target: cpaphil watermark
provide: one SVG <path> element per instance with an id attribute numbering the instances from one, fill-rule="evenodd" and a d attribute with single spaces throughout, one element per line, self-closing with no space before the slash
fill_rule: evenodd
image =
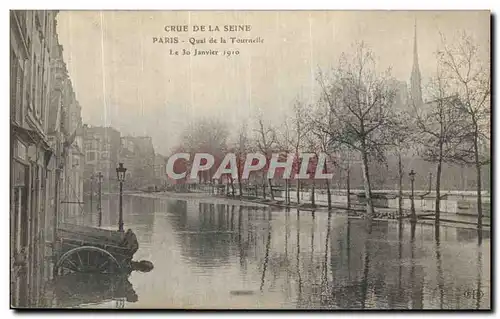
<path id="1" fill-rule="evenodd" d="M 211 179 L 218 179 L 225 175 L 231 176 L 232 179 L 239 180 L 247 180 L 252 172 L 262 172 L 267 175 L 267 179 L 274 179 L 277 174 L 283 179 L 316 179 L 321 180 L 333 178 L 333 174 L 328 172 L 332 162 L 326 153 L 308 153 L 292 154 L 274 153 L 269 156 L 259 153 L 249 153 L 244 156 L 239 157 L 234 153 L 227 153 L 222 160 L 216 160 L 216 157 L 208 153 L 196 153 L 192 156 L 188 153 L 176 153 L 169 157 L 166 167 L 166 172 L 169 178 L 176 180 L 185 178 L 196 179 L 201 172 L 213 172 Z M 180 168 L 177 164 L 181 162 L 184 163 Z"/>

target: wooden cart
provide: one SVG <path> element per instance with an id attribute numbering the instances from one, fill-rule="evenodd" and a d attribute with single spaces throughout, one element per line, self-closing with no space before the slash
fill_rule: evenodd
<path id="1" fill-rule="evenodd" d="M 60 275 L 73 272 L 106 274 L 124 272 L 130 272 L 132 258 L 138 247 L 136 236 L 132 231 L 122 232 L 71 224 L 62 224 L 58 227 L 57 238 L 58 238 L 55 257 L 54 275 Z"/>

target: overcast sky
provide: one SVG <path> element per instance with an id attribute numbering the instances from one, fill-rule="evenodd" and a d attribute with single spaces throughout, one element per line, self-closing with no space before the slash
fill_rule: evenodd
<path id="1" fill-rule="evenodd" d="M 317 88 L 315 78 L 318 68 L 327 69 L 336 63 L 341 52 L 349 51 L 354 41 L 364 40 L 377 56 L 381 70 L 392 66 L 392 73 L 398 80 L 409 81 L 412 64 L 414 24 L 417 23 L 420 67 L 424 80 L 431 76 L 436 66 L 434 55 L 440 43 L 440 32 L 450 40 L 464 29 L 473 36 L 483 51 L 485 59 L 489 59 L 490 20 L 488 12 L 432 12 L 346 11 L 284 12 L 272 11 L 250 12 L 219 12 L 103 11 L 60 11 L 58 18 L 59 41 L 64 46 L 64 55 L 77 97 L 81 105 L 84 124 L 113 126 L 125 134 L 152 135 L 156 150 L 167 155 L 170 147 L 177 143 L 177 132 L 189 121 L 197 117 L 212 116 L 221 118 L 231 124 L 254 118 L 260 111 L 271 121 L 277 121 L 281 113 L 289 109 L 297 96 L 306 102 L 316 99 Z M 222 32 L 168 33 L 163 30 L 165 25 L 198 25 L 225 26 L 235 24 L 251 25 L 251 32 L 228 33 Z M 190 36 L 197 38 L 222 37 L 263 38 L 264 44 L 200 44 L 192 47 L 188 42 Z M 219 56 L 169 56 L 170 49 L 239 49 L 239 55 L 227 58 Z M 153 43 L 153 37 L 164 37 L 177 36 L 181 42 L 176 44 Z"/>

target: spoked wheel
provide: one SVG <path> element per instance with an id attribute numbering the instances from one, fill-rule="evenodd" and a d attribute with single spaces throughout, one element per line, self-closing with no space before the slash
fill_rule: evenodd
<path id="1" fill-rule="evenodd" d="M 116 258 L 107 251 L 98 247 L 88 246 L 81 246 L 70 250 L 63 254 L 59 259 L 54 268 L 54 274 L 59 275 L 76 272 L 83 273 L 95 273 L 106 274 L 115 273 L 119 271 L 121 267 Z"/>

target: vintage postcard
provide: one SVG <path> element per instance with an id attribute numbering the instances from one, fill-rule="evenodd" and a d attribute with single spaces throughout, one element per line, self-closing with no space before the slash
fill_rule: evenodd
<path id="1" fill-rule="evenodd" d="M 10 15 L 10 299 L 11 308 L 213 309 L 446 310 L 491 310 L 491 48 L 490 11 L 101 11 L 11 10 Z"/>

